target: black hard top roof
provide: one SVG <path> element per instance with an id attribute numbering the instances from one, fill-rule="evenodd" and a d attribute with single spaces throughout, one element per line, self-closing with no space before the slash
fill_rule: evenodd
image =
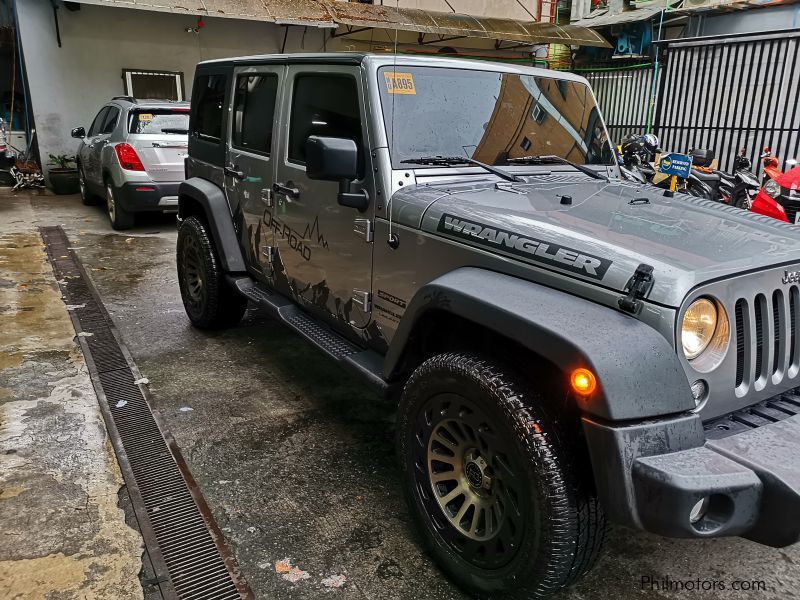
<path id="1" fill-rule="evenodd" d="M 227 67 L 252 63 L 261 64 L 269 63 L 276 64 L 306 63 L 329 64 L 359 64 L 370 54 L 361 52 L 331 52 L 329 53 L 304 53 L 282 54 L 269 54 L 227 58 L 205 61 L 198 64 L 198 69 L 213 67 Z"/>

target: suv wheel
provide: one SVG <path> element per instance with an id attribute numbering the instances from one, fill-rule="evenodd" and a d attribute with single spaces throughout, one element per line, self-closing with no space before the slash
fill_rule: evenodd
<path id="1" fill-rule="evenodd" d="M 80 163 L 78 166 L 78 176 L 79 188 L 82 204 L 87 206 L 94 205 L 96 202 L 95 198 L 92 194 L 87 191 L 85 173 L 82 165 Z"/>
<path id="2" fill-rule="evenodd" d="M 516 374 L 489 360 L 471 354 L 449 353 L 432 357 L 415 370 L 403 390 L 399 415 L 398 450 L 404 472 L 406 494 L 412 513 L 429 548 L 443 569 L 462 587 L 484 598 L 538 598 L 547 596 L 578 579 L 593 566 L 605 541 L 606 521 L 592 490 L 591 475 L 574 471 L 586 462 L 578 453 L 579 441 L 544 412 L 542 399 Z"/>
<path id="3" fill-rule="evenodd" d="M 234 325 L 240 321 L 247 307 L 247 300 L 232 289 L 227 283 L 213 244 L 205 224 L 196 217 L 192 216 L 185 219 L 180 225 L 177 244 L 177 264 L 179 284 L 185 311 L 194 325 L 200 328 L 216 328 Z"/>
<path id="4" fill-rule="evenodd" d="M 134 224 L 134 215 L 126 211 L 117 200 L 115 187 L 111 181 L 106 181 L 106 204 L 108 216 L 113 229 L 118 230 L 123 230 L 130 229 Z"/>

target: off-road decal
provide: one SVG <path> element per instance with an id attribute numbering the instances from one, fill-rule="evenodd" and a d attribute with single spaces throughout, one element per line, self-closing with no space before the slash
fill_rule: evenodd
<path id="1" fill-rule="evenodd" d="M 302 234 L 295 230 L 272 215 L 271 211 L 265 209 L 263 217 L 263 222 L 267 229 L 273 230 L 275 235 L 286 240 L 291 248 L 297 252 L 307 261 L 311 261 L 312 250 L 308 242 L 315 241 L 318 246 L 327 250 L 329 245 L 320 231 L 318 217 L 316 217 L 313 223 L 307 224 Z"/>
<path id="2" fill-rule="evenodd" d="M 603 278 L 612 261 L 588 254 L 560 245 L 535 239 L 509 231 L 470 221 L 448 214 L 443 214 L 438 225 L 438 231 L 453 237 L 459 238 L 529 260 L 550 265 L 558 268 L 575 272 L 598 280 Z"/>

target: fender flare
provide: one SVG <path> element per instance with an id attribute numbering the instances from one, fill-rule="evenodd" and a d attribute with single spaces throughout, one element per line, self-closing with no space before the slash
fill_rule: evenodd
<path id="1" fill-rule="evenodd" d="M 181 183 L 179 187 L 178 217 L 182 219 L 192 214 L 187 207 L 187 198 L 196 202 L 202 207 L 219 257 L 224 271 L 229 272 L 246 272 L 246 267 L 227 200 L 218 186 L 211 182 L 201 178 L 193 177 Z"/>
<path id="2" fill-rule="evenodd" d="M 664 337 L 648 325 L 630 316 L 596 303 L 522 279 L 478 268 L 464 267 L 446 274 L 424 286 L 412 298 L 388 349 L 383 372 L 389 379 L 398 369 L 404 350 L 419 319 L 430 310 L 445 311 L 485 327 L 545 357 L 567 373 L 578 367 L 590 368 L 598 378 L 598 391 L 589 399 L 577 397 L 578 404 L 586 413 L 608 420 L 642 419 L 685 412 L 695 407 L 687 378 L 674 350 Z"/>

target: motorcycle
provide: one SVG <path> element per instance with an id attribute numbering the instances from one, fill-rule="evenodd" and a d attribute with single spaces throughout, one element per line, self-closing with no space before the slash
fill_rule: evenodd
<path id="1" fill-rule="evenodd" d="M 659 139 L 654 134 L 645 134 L 643 135 L 631 135 L 623 141 L 619 148 L 619 158 L 623 176 L 632 181 L 651 184 L 662 189 L 669 189 L 671 179 L 657 171 L 654 165 L 658 154 L 662 152 L 659 146 Z M 709 199 L 714 199 L 715 193 L 714 189 L 700 178 L 694 169 L 687 179 L 679 181 L 678 190 L 694 196 Z"/>
<path id="2" fill-rule="evenodd" d="M 711 199 L 733 206 L 747 209 L 760 188 L 757 176 L 751 171 L 752 163 L 745 155 L 746 150 L 742 149 L 734 158 L 733 165 L 733 172 L 729 173 L 713 168 L 714 158 L 713 150 L 690 150 L 689 154 L 693 157 L 693 164 L 692 173 L 711 190 Z"/>
<path id="3" fill-rule="evenodd" d="M 762 155 L 763 171 L 763 185 L 748 208 L 753 212 L 786 222 L 796 224 L 800 222 L 800 168 L 795 160 L 786 160 L 787 171 L 782 171 L 778 166 L 778 159 L 770 152 L 769 148 L 765 148 Z"/>

